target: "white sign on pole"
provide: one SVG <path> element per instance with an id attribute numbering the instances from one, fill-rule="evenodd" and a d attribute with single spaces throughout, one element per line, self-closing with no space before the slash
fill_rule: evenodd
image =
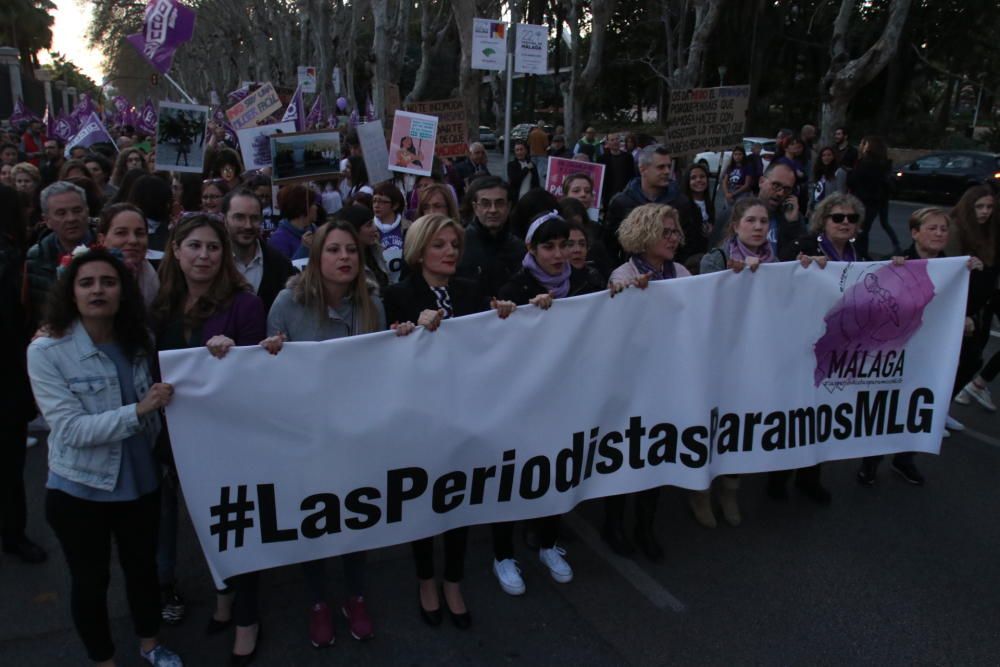
<path id="1" fill-rule="evenodd" d="M 502 71 L 506 69 L 507 46 L 506 41 L 506 24 L 498 20 L 474 18 L 471 68 L 481 70 Z"/>
<path id="2" fill-rule="evenodd" d="M 456 527 L 562 514 L 585 500 L 667 485 L 706 490 L 715 476 L 799 468 L 826 461 L 905 451 L 939 452 L 961 343 L 968 277 L 965 257 L 891 263 L 766 264 L 753 273 L 729 271 L 651 283 L 646 290 L 630 289 L 610 300 L 605 293 L 560 299 L 547 311 L 524 306 L 502 321 L 493 311 L 445 321 L 435 333 L 420 328 L 405 338 L 386 332 L 318 342 L 287 343 L 276 357 L 258 346 L 234 348 L 221 360 L 203 348 L 160 352 L 163 379 L 175 388 L 167 413 L 173 452 L 191 519 L 215 578 L 412 541 Z M 316 410 L 315 396 L 333 397 Z"/>
<path id="3" fill-rule="evenodd" d="M 333 68 L 331 77 L 334 94 L 339 96 L 341 93 L 341 71 L 338 65 Z"/>
<path id="4" fill-rule="evenodd" d="M 302 89 L 302 93 L 315 94 L 317 87 L 317 68 L 312 66 L 297 66 L 297 83 Z"/>
<path id="5" fill-rule="evenodd" d="M 547 74 L 548 39 L 548 27 L 543 25 L 517 24 L 515 37 L 514 72 L 541 75 Z"/>

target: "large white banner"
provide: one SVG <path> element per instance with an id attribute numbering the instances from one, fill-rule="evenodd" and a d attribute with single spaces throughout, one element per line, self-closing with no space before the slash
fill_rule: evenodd
<path id="1" fill-rule="evenodd" d="M 630 289 L 611 300 L 605 293 L 557 301 L 549 311 L 520 307 L 507 321 L 488 313 L 445 321 L 436 333 L 420 329 L 404 339 L 387 332 L 319 343 L 291 343 L 276 357 L 254 347 L 234 349 L 221 361 L 201 349 L 160 353 L 163 375 L 176 389 L 167 417 L 185 498 L 201 544 L 217 577 L 414 540 L 460 526 L 564 513 L 586 499 L 665 485 L 703 490 L 716 475 L 802 467 L 821 461 L 900 451 L 939 452 L 963 330 L 967 273 L 962 257 L 894 266 L 882 263 L 801 267 L 796 263 L 762 266 L 755 274 L 727 272 L 650 284 L 647 290 Z"/>

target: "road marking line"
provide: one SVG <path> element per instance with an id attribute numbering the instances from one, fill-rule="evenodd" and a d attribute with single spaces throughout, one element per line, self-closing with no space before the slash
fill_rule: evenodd
<path id="1" fill-rule="evenodd" d="M 990 333 L 991 336 L 994 337 L 1000 338 L 1000 331 L 995 330 L 991 330 Z"/>
<path id="2" fill-rule="evenodd" d="M 966 426 L 966 428 L 956 433 L 967 435 L 974 439 L 978 440 L 983 443 L 995 447 L 1000 448 L 1000 439 L 991 436 Z"/>
<path id="3" fill-rule="evenodd" d="M 563 519 L 579 537 L 583 543 L 600 556 L 627 581 L 656 607 L 662 609 L 669 609 L 678 613 L 686 610 L 685 605 L 632 560 L 613 553 L 605 544 L 591 524 L 574 512 L 563 516 Z"/>

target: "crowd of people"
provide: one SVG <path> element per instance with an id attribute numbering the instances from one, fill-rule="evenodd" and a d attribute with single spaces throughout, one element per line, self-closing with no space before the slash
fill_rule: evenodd
<path id="1" fill-rule="evenodd" d="M 988 386 L 1000 370 L 1000 354 L 982 362 L 998 300 L 1000 218 L 995 192 L 985 185 L 970 188 L 953 209 L 921 208 L 909 219 L 910 244 L 904 249 L 887 223 L 888 163 L 884 140 L 866 136 L 857 152 L 841 129 L 830 145 L 816 148 L 815 132 L 779 133 L 777 154 L 762 157 L 759 146 L 733 148 L 720 182 L 724 204 L 717 210 L 709 172 L 697 163 L 678 173 L 671 152 L 653 141 L 611 133 L 601 142 L 589 127 L 570 154 L 560 133 L 548 138 L 541 123 L 515 150 L 505 178 L 490 173 L 485 148 L 473 143 L 467 160 L 434 164 L 430 175 L 370 183 L 358 139 L 347 132 L 340 178 L 273 188 L 267 171 L 245 173 L 236 150 L 210 138 L 204 175 L 156 172 L 149 141 L 121 129 L 117 155 L 87 149 L 66 160 L 63 146 L 33 124 L 20 136 L 0 135 L 0 291 L 3 375 L 8 385 L 2 414 L 3 550 L 31 563 L 45 560 L 46 552 L 28 538 L 23 473 L 29 423 L 40 411 L 49 430 L 45 518 L 58 539 L 71 579 L 70 613 L 89 658 L 97 664 L 115 664 L 106 602 L 112 540 L 117 548 L 141 656 L 155 666 L 181 665 L 181 659 L 157 640 L 160 623 L 179 624 L 187 612 L 175 580 L 180 487 L 163 412 L 174 390 L 159 379 L 158 351 L 202 347 L 221 358 L 234 346 L 259 346 L 278 356 L 286 342 L 329 340 L 389 329 L 404 337 L 420 326 L 433 332 L 447 319 L 488 311 L 503 319 L 529 303 L 545 311 L 558 299 L 605 291 L 610 294 L 705 272 L 756 270 L 762 264 L 794 260 L 804 265 L 871 259 L 867 238 L 878 215 L 893 245 L 892 262 L 969 254 L 971 275 L 964 338 L 953 398 L 995 410 Z M 340 557 L 346 586 L 334 604 L 324 560 L 300 565 L 310 598 L 307 637 L 316 648 L 335 643 L 334 609 L 340 608 L 355 640 L 371 639 L 375 625 L 366 608 L 366 556 L 359 552 Z M 412 543 L 420 616 L 434 627 L 447 615 L 457 628 L 470 628 L 473 619 L 462 593 L 468 529 L 458 528 L 442 534 L 444 560 L 442 585 L 436 581 L 433 537 Z M 260 643 L 259 572 L 232 577 L 218 593 L 206 633 L 234 631 L 230 664 L 250 664 Z M 659 488 L 632 494 L 635 518 L 626 522 L 627 495 L 604 498 L 603 538 L 616 554 L 658 561 L 665 555 L 655 529 Z M 543 157 L 564 152 L 570 157 L 601 161 L 607 166 L 603 201 L 595 201 L 594 184 L 585 172 L 565 177 L 560 198 L 541 187 Z M 559 516 L 529 521 L 530 542 L 555 582 L 571 582 L 575 574 L 559 538 Z M 522 595 L 526 586 L 516 557 L 513 523 L 492 525 L 493 571 L 504 593 Z M 825 505 L 831 498 L 818 466 L 768 474 L 767 495 L 787 501 L 790 478 L 804 497 Z M 741 524 L 738 476 L 723 476 L 715 484 L 723 521 Z M 693 517 L 708 528 L 717 526 L 712 489 L 688 494 Z M 924 483 L 911 453 L 894 455 L 891 468 L 911 485 Z M 858 483 L 875 485 L 879 458 L 859 461 Z"/>

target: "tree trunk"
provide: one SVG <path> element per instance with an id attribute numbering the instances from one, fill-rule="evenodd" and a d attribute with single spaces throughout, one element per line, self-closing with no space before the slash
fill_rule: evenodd
<path id="1" fill-rule="evenodd" d="M 453 14 L 448 11 L 447 4 L 444 0 L 439 0 L 433 7 L 431 0 L 425 0 L 421 4 L 421 61 L 415 76 L 414 86 L 403 101 L 404 106 L 422 99 L 429 84 L 436 60 L 446 39 L 454 20 Z"/>
<path id="2" fill-rule="evenodd" d="M 834 30 L 831 42 L 831 62 L 828 70 L 820 84 L 820 94 L 823 111 L 819 136 L 832 137 L 836 127 L 846 121 L 847 108 L 859 90 L 868 83 L 884 69 L 895 52 L 909 11 L 911 0 L 892 0 L 889 16 L 881 35 L 864 54 L 852 60 L 849 55 L 847 40 L 851 15 L 856 3 L 852 0 L 841 0 L 841 5 L 834 24 Z"/>
<path id="3" fill-rule="evenodd" d="M 478 138 L 479 114 L 479 73 L 471 68 L 471 58 L 473 27 L 473 20 L 476 16 L 477 10 L 475 3 L 461 0 L 454 0 L 451 4 L 458 32 L 461 49 L 461 56 L 459 74 L 459 93 L 464 105 L 466 120 L 468 140 L 473 141 Z"/>

